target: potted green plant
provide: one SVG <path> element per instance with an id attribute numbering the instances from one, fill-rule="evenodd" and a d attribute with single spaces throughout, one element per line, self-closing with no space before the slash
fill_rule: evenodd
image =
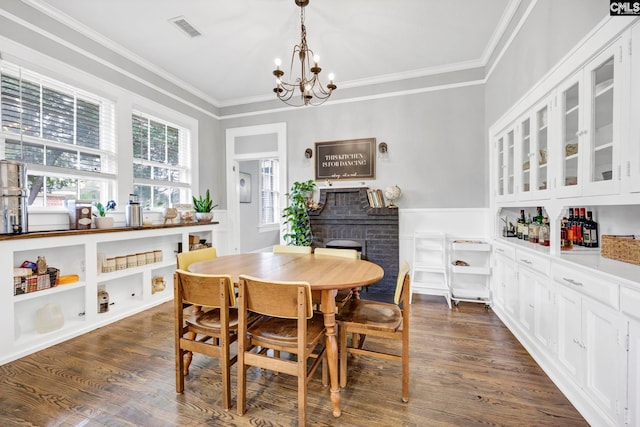
<path id="1" fill-rule="evenodd" d="M 104 205 L 100 202 L 96 202 L 95 207 L 97 211 L 97 215 L 95 212 L 93 214 L 95 218 L 94 221 L 96 228 L 100 229 L 104 229 L 113 228 L 114 218 L 110 216 L 106 216 L 107 212 L 111 210 L 115 210 L 116 206 L 116 202 L 114 200 L 110 200 Z"/>
<path id="2" fill-rule="evenodd" d="M 213 214 L 211 211 L 219 205 L 213 205 L 213 202 L 211 198 L 209 189 L 207 189 L 205 197 L 200 196 L 197 198 L 194 196 L 192 196 L 194 209 L 197 222 L 211 222 L 213 218 Z"/>
<path id="3" fill-rule="evenodd" d="M 301 246 L 310 246 L 313 239 L 308 212 L 307 201 L 315 188 L 315 184 L 313 180 L 309 180 L 304 182 L 295 182 L 288 193 L 286 195 L 289 201 L 289 205 L 283 211 L 284 224 L 287 228 L 283 237 L 286 242 L 290 245 Z"/>

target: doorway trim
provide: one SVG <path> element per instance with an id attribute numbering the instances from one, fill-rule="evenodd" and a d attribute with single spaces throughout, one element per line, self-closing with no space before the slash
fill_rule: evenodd
<path id="1" fill-rule="evenodd" d="M 240 247 L 239 174 L 239 161 L 245 161 L 267 159 L 277 159 L 279 167 L 279 183 L 280 189 L 279 206 L 284 207 L 286 203 L 287 168 L 286 122 L 231 128 L 226 129 L 226 175 L 228 223 L 227 228 L 229 233 L 228 240 L 230 254 L 239 253 Z M 236 154 L 236 139 L 245 136 L 267 135 L 277 134 L 277 151 L 258 151 L 240 154 Z"/>

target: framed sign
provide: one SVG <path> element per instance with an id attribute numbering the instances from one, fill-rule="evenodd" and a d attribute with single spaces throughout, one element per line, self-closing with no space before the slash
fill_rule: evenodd
<path id="1" fill-rule="evenodd" d="M 315 167 L 315 180 L 362 179 L 375 179 L 376 138 L 367 138 L 365 139 L 343 140 L 338 141 L 320 142 L 315 143 L 316 158 Z"/>

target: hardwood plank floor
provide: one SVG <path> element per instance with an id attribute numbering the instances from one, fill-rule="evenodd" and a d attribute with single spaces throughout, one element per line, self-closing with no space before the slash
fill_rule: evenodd
<path id="1" fill-rule="evenodd" d="M 217 360 L 195 354 L 183 395 L 175 394 L 172 302 L 157 307 L 0 367 L 0 426 L 7 426 L 231 426 L 296 426 L 296 383 L 293 377 L 250 369 L 248 373 L 247 412 L 243 417 L 235 414 L 236 368 L 232 369 L 233 408 L 228 412 L 221 409 L 221 392 Z M 342 392 L 342 417 L 332 417 L 328 389 L 322 387 L 319 370 L 309 384 L 308 419 L 315 426 L 557 426 L 587 426 L 586 422 L 542 371 L 491 310 L 485 310 L 482 304 L 461 303 L 459 307 L 449 310 L 443 298 L 415 296 L 412 307 L 410 403 L 404 404 L 401 399 L 400 364 L 361 356 L 349 360 L 349 384 Z M 382 341 L 372 341 L 367 344 L 382 346 Z"/>

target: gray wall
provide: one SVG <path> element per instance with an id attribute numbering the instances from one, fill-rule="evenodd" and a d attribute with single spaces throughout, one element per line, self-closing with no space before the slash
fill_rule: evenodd
<path id="1" fill-rule="evenodd" d="M 249 252 L 263 249 L 278 244 L 280 240 L 280 234 L 279 230 L 271 231 L 260 231 L 258 227 L 260 211 L 259 210 L 259 185 L 260 173 L 258 160 L 239 162 L 239 171 L 250 174 L 251 178 L 251 203 L 239 203 L 240 228 L 240 252 Z"/>
<path id="2" fill-rule="evenodd" d="M 377 160 L 375 180 L 366 182 L 369 187 L 382 188 L 395 184 L 403 190 L 403 196 L 397 204 L 402 208 L 483 207 L 488 205 L 487 190 L 483 177 L 487 174 L 486 148 L 484 141 L 484 88 L 478 85 L 378 99 L 295 109 L 289 111 L 221 121 L 221 134 L 228 128 L 278 122 L 287 122 L 288 172 L 288 183 L 314 178 L 314 165 L 303 157 L 305 148 L 314 148 L 314 142 L 373 137 L 379 142 L 387 142 L 389 149 L 389 160 Z M 335 185 L 350 185 L 346 182 Z"/>

